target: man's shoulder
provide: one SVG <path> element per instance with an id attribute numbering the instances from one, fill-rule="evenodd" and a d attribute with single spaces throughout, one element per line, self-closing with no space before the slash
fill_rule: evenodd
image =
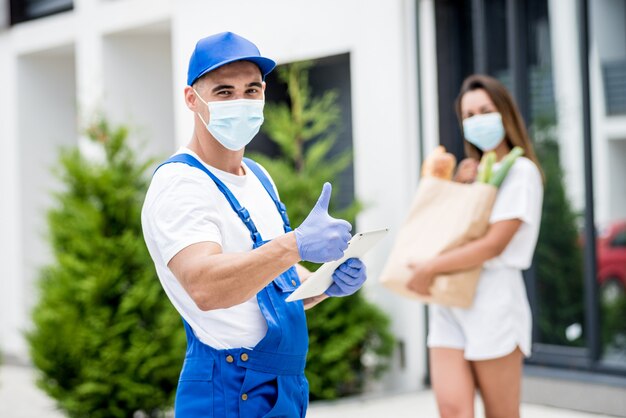
<path id="1" fill-rule="evenodd" d="M 207 176 L 200 170 L 185 163 L 175 162 L 167 162 L 158 167 L 158 168 L 153 174 L 151 183 L 151 187 L 154 185 L 164 185 L 184 181 L 201 184 L 207 180 Z"/>
<path id="2" fill-rule="evenodd" d="M 173 162 L 162 165 L 154 172 L 149 186 L 146 195 L 144 203 L 144 210 L 165 204 L 169 205 L 175 202 L 181 203 L 185 201 L 208 198 L 207 193 L 210 193 L 211 188 L 207 186 L 207 181 L 211 181 L 202 171 L 183 163 L 175 163 Z"/>

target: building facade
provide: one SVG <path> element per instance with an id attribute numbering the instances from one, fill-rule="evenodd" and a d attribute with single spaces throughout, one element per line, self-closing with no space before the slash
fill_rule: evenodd
<path id="1" fill-rule="evenodd" d="M 308 59 L 318 62 L 319 88 L 329 85 L 338 88 L 348 129 L 340 140 L 354 151 L 353 171 L 346 178 L 354 195 L 367 205 L 356 222 L 360 231 L 387 226 L 394 231 L 401 225 L 418 182 L 421 157 L 441 143 L 461 158 L 462 144 L 453 104 L 463 78 L 474 72 L 488 73 L 502 80 L 514 94 L 535 140 L 556 142 L 567 205 L 579 238 L 573 254 L 561 253 L 546 240 L 544 248 L 562 261 L 577 260 L 578 268 L 559 282 L 540 256 L 526 278 L 535 319 L 533 355 L 527 362 L 525 396 L 542 403 L 565 403 L 567 392 L 544 400 L 541 388 L 556 381 L 571 384 L 562 387 L 596 394 L 570 407 L 626 414 L 626 320 L 619 321 L 626 283 L 626 127 L 626 0 L 374 0 L 264 1 L 261 7 L 256 1 L 145 0 L 5 0 L 0 2 L 0 133 L 5 158 L 0 168 L 2 191 L 0 207 L 0 348 L 6 358 L 28 361 L 23 333 L 29 326 L 29 313 L 36 300 L 36 276 L 50 256 L 46 243 L 45 209 L 51 204 L 50 192 L 60 188 L 51 173 L 60 146 L 78 145 L 87 153 L 92 151 L 80 130 L 98 113 L 133 127 L 138 146 L 144 154 L 166 156 L 189 139 L 193 120 L 182 98 L 188 59 L 197 38 L 229 29 L 254 41 L 265 55 L 282 64 Z M 390 315 L 399 342 L 391 371 L 375 390 L 417 390 L 428 383 L 425 307 L 391 294 L 376 281 L 392 242 L 390 238 L 366 259 L 372 277 L 364 292 Z"/>

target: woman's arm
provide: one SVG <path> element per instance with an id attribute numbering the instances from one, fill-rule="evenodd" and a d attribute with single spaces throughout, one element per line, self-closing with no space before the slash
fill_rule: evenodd
<path id="1" fill-rule="evenodd" d="M 408 288 L 421 294 L 429 295 L 428 290 L 436 275 L 469 269 L 480 266 L 485 262 L 501 254 L 510 242 L 522 223 L 520 219 L 511 219 L 497 222 L 491 225 L 484 237 L 470 242 L 460 247 L 450 250 L 431 259 L 423 262 L 412 263 L 410 266 L 413 271 L 413 276 L 407 285 Z"/>

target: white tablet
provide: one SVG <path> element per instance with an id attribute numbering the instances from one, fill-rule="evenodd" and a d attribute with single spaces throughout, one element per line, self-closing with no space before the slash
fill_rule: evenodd
<path id="1" fill-rule="evenodd" d="M 350 240 L 342 258 L 335 261 L 325 263 L 292 293 L 285 301 L 289 302 L 320 295 L 328 289 L 333 282 L 332 275 L 336 268 L 349 258 L 360 258 L 387 234 L 388 228 L 378 230 L 358 233 L 357 232 Z"/>

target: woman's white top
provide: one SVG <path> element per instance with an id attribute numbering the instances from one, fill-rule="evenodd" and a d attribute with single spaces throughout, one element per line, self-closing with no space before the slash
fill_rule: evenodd
<path id="1" fill-rule="evenodd" d="M 501 255 L 486 262 L 484 266 L 485 269 L 505 268 L 523 270 L 528 269 L 531 265 L 538 237 L 541 218 L 543 194 L 543 187 L 541 175 L 535 164 L 530 160 L 521 156 L 514 164 L 499 189 L 490 219 L 491 224 L 504 220 L 519 219 L 523 223 Z M 494 166 L 494 172 L 502 164 L 497 162 Z"/>

